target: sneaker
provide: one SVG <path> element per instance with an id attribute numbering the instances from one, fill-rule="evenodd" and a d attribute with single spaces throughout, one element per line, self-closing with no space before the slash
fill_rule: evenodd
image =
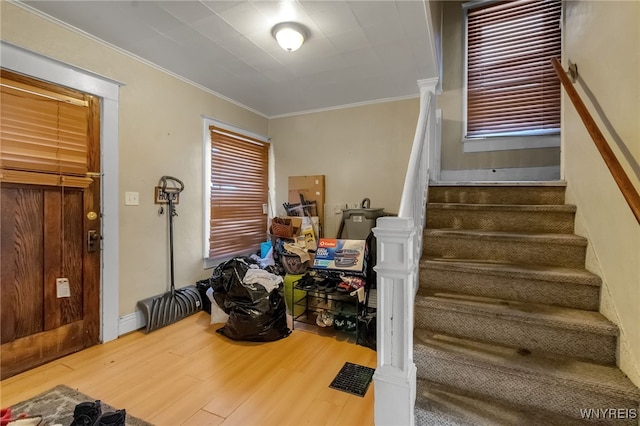
<path id="1" fill-rule="evenodd" d="M 97 400 L 93 402 L 84 402 L 77 404 L 74 410 L 73 419 L 71 426 L 92 426 L 101 415 L 101 404 L 100 400 Z"/>
<path id="2" fill-rule="evenodd" d="M 344 282 L 341 282 L 337 287 L 337 291 L 343 293 L 347 293 L 351 291 L 352 289 L 350 285 Z"/>
<path id="3" fill-rule="evenodd" d="M 99 417 L 94 425 L 97 426 L 125 426 L 126 412 L 125 408 L 114 412 L 108 412 L 104 413 Z"/>
<path id="4" fill-rule="evenodd" d="M 349 316 L 345 318 L 345 328 L 344 326 L 345 331 L 351 332 L 355 332 L 357 328 L 357 322 L 356 318 Z"/>
<path id="5" fill-rule="evenodd" d="M 335 281 L 333 281 L 329 280 L 326 284 L 326 286 L 324 290 L 327 293 L 332 293 L 336 291 L 336 285 Z"/>
<path id="6" fill-rule="evenodd" d="M 343 315 L 339 314 L 334 317 L 334 329 L 337 330 L 343 330 L 345 326 L 345 318 Z"/>

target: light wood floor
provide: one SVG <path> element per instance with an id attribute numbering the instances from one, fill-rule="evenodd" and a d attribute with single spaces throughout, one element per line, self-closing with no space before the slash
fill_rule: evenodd
<path id="1" fill-rule="evenodd" d="M 111 342 L 90 348 L 0 382 L 1 397 L 0 406 L 7 407 L 62 383 L 117 408 L 125 408 L 130 414 L 160 426 L 193 425 L 240 425 L 244 426 L 289 425 L 373 425 L 373 382 L 363 398 L 327 387 L 346 361 L 375 368 L 377 355 L 373 350 L 347 341 L 333 333 L 322 335 L 297 328 L 287 338 L 268 343 L 235 342 L 214 331 L 222 325 L 209 325 L 209 315 L 201 312 L 149 334 L 134 332 Z"/>

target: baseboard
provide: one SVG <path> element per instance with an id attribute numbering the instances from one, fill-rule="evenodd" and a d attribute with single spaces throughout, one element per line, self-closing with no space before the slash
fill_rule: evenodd
<path id="1" fill-rule="evenodd" d="M 544 167 L 506 168 L 479 169 L 461 170 L 441 170 L 439 182 L 454 181 L 462 182 L 477 181 L 554 181 L 560 179 L 560 166 L 546 166 Z"/>
<path id="2" fill-rule="evenodd" d="M 120 317 L 118 324 L 118 337 L 123 335 L 137 330 L 146 326 L 146 320 L 142 311 L 136 310 L 135 312 Z"/>

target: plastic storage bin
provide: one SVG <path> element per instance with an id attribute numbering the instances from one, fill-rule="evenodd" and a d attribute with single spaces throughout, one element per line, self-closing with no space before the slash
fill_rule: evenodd
<path id="1" fill-rule="evenodd" d="M 383 216 L 383 208 L 356 208 L 343 210 L 343 217 L 345 234 L 341 238 L 356 240 L 366 240 L 375 224 L 378 217 Z"/>

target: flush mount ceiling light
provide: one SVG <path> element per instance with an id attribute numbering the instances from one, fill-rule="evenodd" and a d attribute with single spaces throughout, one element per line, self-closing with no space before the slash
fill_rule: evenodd
<path id="1" fill-rule="evenodd" d="M 272 30 L 272 34 L 282 48 L 287 51 L 291 52 L 297 50 L 303 43 L 308 36 L 308 30 L 303 25 L 293 22 L 283 22 L 274 26 Z"/>

